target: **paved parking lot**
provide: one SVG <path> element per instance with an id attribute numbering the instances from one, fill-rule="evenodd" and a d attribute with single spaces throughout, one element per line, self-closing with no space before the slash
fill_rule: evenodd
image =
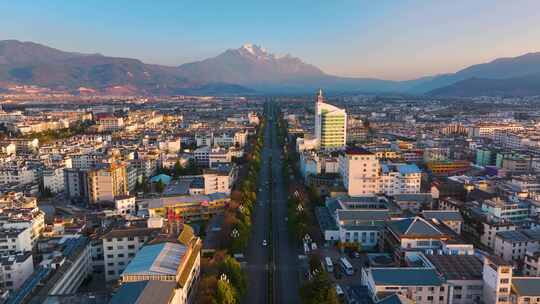
<path id="1" fill-rule="evenodd" d="M 334 264 L 334 271 L 330 276 L 333 281 L 341 286 L 345 293 L 345 303 L 366 304 L 373 304 L 366 287 L 361 286 L 361 270 L 367 260 L 367 254 L 362 253 L 359 258 L 352 258 L 347 254 L 343 254 L 336 248 L 332 246 L 326 247 L 322 246 L 313 252 L 320 255 L 324 262 L 324 257 L 330 257 Z M 354 275 L 350 276 L 345 274 L 341 267 L 339 262 L 341 257 L 346 257 L 352 265 L 354 269 Z"/>

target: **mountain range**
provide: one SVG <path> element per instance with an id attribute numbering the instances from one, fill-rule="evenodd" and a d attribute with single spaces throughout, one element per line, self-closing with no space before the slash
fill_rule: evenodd
<path id="1" fill-rule="evenodd" d="M 328 91 L 338 92 L 391 93 L 427 94 L 447 96 L 510 95 L 524 96 L 540 94 L 540 53 L 531 53 L 511 58 L 502 58 L 486 63 L 471 66 L 455 73 L 431 76 L 405 81 L 394 81 L 370 78 L 341 77 L 328 74 L 317 67 L 290 55 L 277 56 L 256 45 L 246 44 L 237 49 L 229 49 L 214 57 L 178 66 L 168 66 L 147 64 L 136 59 L 112 57 L 96 54 L 86 54 L 63 51 L 35 43 L 12 40 L 2 40 L 0 44 L 0 89 L 15 85 L 25 84 L 62 90 L 68 90 L 78 94 L 90 93 L 143 94 L 168 95 L 179 94 L 208 95 L 274 93 L 310 93 L 321 87 Z"/>

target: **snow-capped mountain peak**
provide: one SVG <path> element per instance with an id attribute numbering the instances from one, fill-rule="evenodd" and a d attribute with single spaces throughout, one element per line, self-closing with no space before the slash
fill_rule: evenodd
<path id="1" fill-rule="evenodd" d="M 246 55 L 250 55 L 260 59 L 263 59 L 273 57 L 273 55 L 267 52 L 268 51 L 260 46 L 250 43 L 245 43 L 239 50 L 242 54 Z"/>

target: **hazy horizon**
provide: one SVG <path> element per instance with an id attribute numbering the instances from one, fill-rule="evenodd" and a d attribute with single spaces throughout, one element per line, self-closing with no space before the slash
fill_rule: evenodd
<path id="1" fill-rule="evenodd" d="M 257 44 L 276 54 L 290 54 L 318 67 L 328 74 L 344 76 L 402 80 L 453 72 L 471 65 L 490 61 L 502 57 L 513 57 L 540 50 L 540 27 L 536 26 L 540 16 L 540 2 L 530 0 L 517 3 L 499 0 L 455 1 L 448 3 L 413 1 L 370 3 L 366 1 L 351 1 L 314 3 L 307 1 L 256 3 L 248 1 L 201 3 L 181 3 L 174 1 L 163 1 L 157 5 L 119 1 L 74 2 L 57 0 L 40 3 L 0 3 L 0 9 L 9 13 L 0 22 L 3 31 L 1 39 L 12 39 L 35 42 L 66 51 L 103 54 L 109 56 L 135 58 L 147 63 L 166 65 L 179 65 L 215 56 L 227 49 L 236 48 L 247 42 Z"/>

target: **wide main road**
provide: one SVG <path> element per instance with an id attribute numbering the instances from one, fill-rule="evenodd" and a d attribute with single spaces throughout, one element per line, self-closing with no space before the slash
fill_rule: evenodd
<path id="1" fill-rule="evenodd" d="M 283 175 L 282 161 L 283 149 L 279 142 L 276 112 L 274 103 L 269 103 L 270 111 L 268 111 L 271 142 L 272 168 L 273 187 L 271 204 L 272 214 L 272 250 L 274 265 L 274 303 L 300 303 L 299 294 L 298 253 L 295 241 L 290 239 L 290 234 L 288 230 L 287 215 L 287 198 L 288 188 Z"/>
<path id="2" fill-rule="evenodd" d="M 257 201 L 254 209 L 252 227 L 252 234 L 249 241 L 247 251 L 247 271 L 248 275 L 247 292 L 243 302 L 247 304 L 256 303 L 268 303 L 269 281 L 268 282 L 269 262 L 269 248 L 263 245 L 263 241 L 269 242 L 270 230 L 270 197 L 269 176 L 270 158 L 271 152 L 270 143 L 271 139 L 270 136 L 271 132 L 267 122 L 264 132 L 264 143 L 261 155 L 261 165 L 259 175 L 259 182 L 257 192 Z"/>
<path id="3" fill-rule="evenodd" d="M 261 155 L 261 168 L 260 172 L 256 207 L 254 213 L 252 234 L 248 245 L 247 254 L 248 288 L 243 303 L 249 304 L 300 303 L 298 292 L 299 287 L 298 274 L 298 253 L 296 247 L 289 239 L 288 225 L 286 221 L 287 213 L 287 187 L 282 175 L 282 148 L 279 144 L 277 129 L 277 118 L 273 102 L 265 105 L 266 122 L 264 146 Z M 269 275 L 273 275 L 272 286 L 270 286 Z M 269 292 L 272 292 L 272 303 L 269 303 Z M 262 244 L 266 240 L 268 247 Z"/>

